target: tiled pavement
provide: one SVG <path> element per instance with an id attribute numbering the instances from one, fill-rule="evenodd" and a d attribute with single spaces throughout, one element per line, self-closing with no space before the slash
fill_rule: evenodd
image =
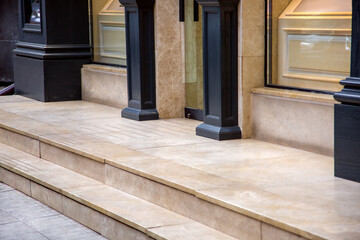
<path id="1" fill-rule="evenodd" d="M 0 182 L 0 240 L 44 240 L 48 239 L 57 240 L 63 239 L 70 240 L 96 240 L 105 239 L 102 236 L 69 218 L 16 190 Z"/>

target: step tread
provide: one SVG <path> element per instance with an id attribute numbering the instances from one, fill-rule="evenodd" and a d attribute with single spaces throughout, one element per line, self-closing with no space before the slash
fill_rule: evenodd
<path id="1" fill-rule="evenodd" d="M 16 149 L 0 143 L 0 166 L 25 177 L 48 188 L 96 210 L 144 233 L 156 239 L 226 239 L 233 240 L 234 238 L 220 232 L 204 225 L 151 203 L 108 186 L 100 182 L 55 164 L 20 151 Z"/>

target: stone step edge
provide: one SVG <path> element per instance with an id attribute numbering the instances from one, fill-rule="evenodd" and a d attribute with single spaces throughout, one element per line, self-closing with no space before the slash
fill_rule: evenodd
<path id="1" fill-rule="evenodd" d="M 151 180 L 177 190 L 182 191 L 186 193 L 194 196 L 200 199 L 205 201 L 216 205 L 243 215 L 249 217 L 291 233 L 310 239 L 323 240 L 324 238 L 314 233 L 308 232 L 301 229 L 295 226 L 290 225 L 260 214 L 239 206 L 236 206 L 216 198 L 210 197 L 199 192 L 194 189 L 189 188 L 163 178 L 157 177 L 150 174 L 146 172 L 127 166 L 123 164 L 116 163 L 111 160 L 105 158 L 97 157 L 90 153 L 80 150 L 68 145 L 49 139 L 44 135 L 40 135 L 33 133 L 29 133 L 25 131 L 9 126 L 0 123 L 0 128 L 37 140 L 41 143 L 48 144 L 58 148 L 98 162 L 112 166 L 118 168 L 136 175 L 143 178 Z M 30 119 L 28 121 L 34 121 L 36 120 Z M 130 149 L 132 151 L 138 151 Z"/>
<path id="2" fill-rule="evenodd" d="M 152 231 L 152 230 L 163 226 L 157 226 L 145 228 L 137 223 L 118 215 L 110 210 L 91 202 L 86 199 L 76 195 L 76 193 L 72 193 L 71 191 L 49 183 L 45 180 L 34 176 L 24 171 L 13 166 L 8 165 L 0 160 L 0 170 L 3 169 L 15 175 L 17 179 L 21 178 L 29 181 L 30 185 L 33 183 L 37 184 L 45 189 L 58 194 L 70 200 L 82 205 L 118 222 L 144 234 L 151 238 L 159 240 L 167 240 L 166 236 L 162 236 Z M 4 176 L 0 176 L 0 181 L 5 183 L 26 194 L 32 197 L 34 197 L 31 192 L 31 190 L 26 190 L 18 186 L 6 181 Z M 235 238 L 204 225 L 199 223 L 203 228 L 216 232 L 221 235 L 223 239 L 235 240 Z M 166 209 L 162 209 L 164 210 L 185 219 L 190 222 L 197 223 L 196 221 L 192 220 Z M 49 202 L 43 201 L 40 199 L 34 198 L 62 213 L 65 214 L 64 212 L 60 211 L 58 207 L 49 205 Z M 119 193 L 129 195 L 136 199 L 137 197 L 123 192 L 117 189 L 113 188 L 114 194 Z M 90 226 L 88 226 L 83 222 L 79 222 L 90 228 L 102 234 L 98 229 L 94 229 Z M 41 160 L 57 166 L 60 168 L 67 169 L 60 166 L 42 159 Z M 139 199 L 146 202 L 151 205 L 157 206 L 159 208 L 156 204 L 153 204 L 145 200 Z M 87 179 L 87 177 L 81 174 L 74 172 L 74 174 L 80 175 Z M 108 186 L 103 183 L 99 182 L 100 185 Z M 72 216 L 68 216 L 72 218 L 77 221 L 79 221 Z M 181 224 L 176 224 L 172 226 L 180 225 Z M 90 178 L 93 181 L 97 181 Z"/>

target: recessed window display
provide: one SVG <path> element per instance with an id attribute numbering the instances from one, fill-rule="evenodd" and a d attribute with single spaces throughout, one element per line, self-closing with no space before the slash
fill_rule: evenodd
<path id="1" fill-rule="evenodd" d="M 350 75 L 351 29 L 351 20 L 352 4 L 351 0 L 267 0 L 267 84 L 302 89 L 318 90 L 322 91 L 331 92 L 339 91 L 343 88 L 338 82 Z"/>
<path id="2" fill-rule="evenodd" d="M 126 49 L 125 26 L 125 16 L 124 7 L 120 4 L 118 0 L 90 0 L 92 24 L 92 35 L 93 57 L 93 61 L 99 63 L 112 64 L 117 65 L 126 66 Z"/>
<path id="3" fill-rule="evenodd" d="M 41 22 L 41 15 L 40 4 L 40 0 L 25 0 L 24 3 L 25 19 L 25 23 L 30 24 L 38 24 L 38 26 Z"/>

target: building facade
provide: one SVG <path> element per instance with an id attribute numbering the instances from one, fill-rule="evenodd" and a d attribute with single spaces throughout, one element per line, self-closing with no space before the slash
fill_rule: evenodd
<path id="1" fill-rule="evenodd" d="M 14 52 L 14 77 L 16 93 L 43 101 L 57 101 L 82 99 L 101 103 L 123 109 L 123 117 L 138 120 L 155 120 L 159 118 L 191 118 L 203 121 L 194 131 L 199 135 L 220 140 L 239 138 L 253 138 L 290 146 L 335 157 L 336 175 L 358 181 L 360 177 L 359 146 L 360 139 L 359 80 L 359 3 L 355 0 L 311 0 L 197 0 L 83 0 L 75 1 L 19 0 L 16 12 L 18 23 L 11 20 L 15 10 L 11 1 L 1 1 L 9 11 L 2 23 L 10 22 L 19 26 L 11 38 L 13 42 L 19 39 Z M 1 62 L 1 69 L 10 69 L 8 62 Z M 15 47 L 2 44 L 2 49 L 11 49 Z"/>

